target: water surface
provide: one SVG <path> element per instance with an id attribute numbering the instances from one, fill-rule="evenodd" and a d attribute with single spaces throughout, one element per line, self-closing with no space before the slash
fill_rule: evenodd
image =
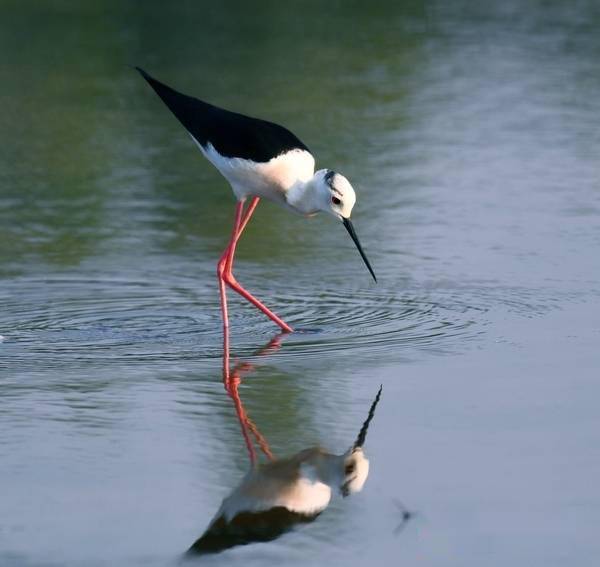
<path id="1" fill-rule="evenodd" d="M 214 564 L 345 564 L 492 565 L 593 565 L 600 551 L 595 528 L 600 521 L 598 426 L 600 183 L 600 61 L 599 10 L 594 2 L 505 3 L 478 9 L 469 3 L 419 2 L 371 8 L 362 3 L 306 4 L 301 11 L 270 1 L 258 7 L 232 1 L 209 7 L 196 4 L 106 2 L 103 6 L 6 2 L 0 22 L 1 63 L 0 250 L 0 565 L 162 565 L 176 560 L 203 531 L 223 499 L 247 469 L 248 460 L 233 407 L 222 386 L 222 344 L 215 264 L 228 238 L 234 203 L 230 190 L 128 63 L 138 64 L 173 86 L 224 106 L 284 123 L 302 138 L 317 156 L 317 165 L 342 171 L 358 190 L 354 223 L 380 281 L 375 286 L 342 227 L 327 218 L 303 219 L 262 203 L 239 246 L 236 277 L 301 332 L 283 337 L 279 350 L 256 354 L 278 333 L 272 322 L 231 295 L 232 355 L 255 366 L 239 388 L 246 409 L 279 457 L 318 443 L 340 453 L 351 443 L 380 382 L 385 390 L 366 445 L 372 471 L 362 494 L 335 502 L 318 520 L 269 543 L 235 549 L 210 559 Z M 417 513 L 401 532 L 401 503 Z"/>

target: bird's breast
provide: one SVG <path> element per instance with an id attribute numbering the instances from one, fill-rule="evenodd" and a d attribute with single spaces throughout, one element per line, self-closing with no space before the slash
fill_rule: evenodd
<path id="1" fill-rule="evenodd" d="M 255 162 L 251 160 L 220 155 L 210 143 L 206 148 L 198 144 L 206 158 L 214 165 L 230 184 L 237 198 L 242 199 L 252 195 L 278 202 L 284 203 L 286 192 L 298 183 L 306 183 L 314 174 L 314 157 L 306 150 L 295 149 L 273 158 L 267 162 Z"/>

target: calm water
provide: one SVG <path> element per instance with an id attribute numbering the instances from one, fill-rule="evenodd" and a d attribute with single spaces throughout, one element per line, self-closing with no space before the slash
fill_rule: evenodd
<path id="1" fill-rule="evenodd" d="M 279 457 L 318 443 L 340 453 L 351 444 L 380 382 L 385 390 L 365 447 L 372 469 L 362 494 L 334 502 L 318 520 L 271 543 L 239 548 L 211 558 L 209 564 L 388 565 L 595 565 L 600 551 L 596 530 L 600 522 L 599 368 L 600 364 L 600 11 L 597 2 L 507 2 L 479 9 L 466 2 L 413 2 L 376 8 L 360 2 L 303 5 L 227 2 L 209 8 L 190 1 L 176 7 L 150 2 L 105 2 L 105 6 L 3 1 L 0 22 L 0 135 L 0 480 L 0 565 L 164 565 L 175 561 L 204 530 L 222 500 L 247 470 L 248 460 L 232 404 L 221 383 L 222 348 L 215 263 L 228 238 L 234 203 L 228 188 L 129 64 L 138 64 L 174 86 L 225 106 L 287 124 L 313 149 L 320 166 L 336 168 L 351 179 L 359 194 L 354 223 L 380 280 L 375 286 L 342 227 L 326 218 L 298 219 L 269 203 L 260 206 L 239 247 L 237 278 L 294 326 L 308 331 L 283 337 L 279 349 L 257 354 L 277 333 L 273 324 L 233 296 L 231 348 L 235 360 L 254 363 L 239 389 L 244 407 Z M 402 530 L 400 503 L 417 513 Z"/>

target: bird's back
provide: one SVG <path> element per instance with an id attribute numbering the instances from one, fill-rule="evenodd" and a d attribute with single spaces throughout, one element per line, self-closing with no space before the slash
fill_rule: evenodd
<path id="1" fill-rule="evenodd" d="M 221 156 L 228 158 L 239 158 L 261 163 L 268 162 L 273 158 L 292 150 L 303 150 L 309 152 L 305 144 L 291 132 L 278 124 L 232 112 L 179 92 L 152 77 L 141 68 L 135 67 L 198 143 L 206 150 L 210 143 Z"/>
<path id="2" fill-rule="evenodd" d="M 188 550 L 189 554 L 214 553 L 230 547 L 261 541 L 271 541 L 297 525 L 313 521 L 329 504 L 332 489 L 315 479 L 311 480 L 303 479 L 303 466 L 328 453 L 318 447 L 305 450 L 289 458 L 264 464 L 250 471 L 239 486 L 226 498 L 207 529 Z"/>

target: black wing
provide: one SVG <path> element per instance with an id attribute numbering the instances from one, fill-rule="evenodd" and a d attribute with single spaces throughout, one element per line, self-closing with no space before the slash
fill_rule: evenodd
<path id="1" fill-rule="evenodd" d="M 292 132 L 277 124 L 225 110 L 190 96 L 178 92 L 147 74 L 142 68 L 136 68 L 191 135 L 205 148 L 209 142 L 224 157 L 249 159 L 258 162 L 266 162 L 281 154 L 294 149 L 309 150 Z"/>
<path id="2" fill-rule="evenodd" d="M 319 513 L 309 515 L 293 512 L 282 506 L 278 506 L 262 512 L 242 512 L 238 514 L 228 523 L 223 516 L 219 517 L 195 543 L 188 550 L 186 554 L 193 555 L 217 553 L 232 547 L 258 542 L 266 542 L 274 540 L 299 524 L 312 522 L 318 517 Z"/>

